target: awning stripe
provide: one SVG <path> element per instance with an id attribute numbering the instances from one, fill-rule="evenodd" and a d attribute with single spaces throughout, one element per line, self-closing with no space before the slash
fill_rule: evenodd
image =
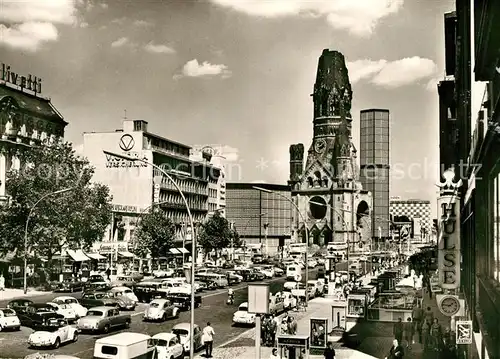
<path id="1" fill-rule="evenodd" d="M 82 250 L 72 250 L 68 249 L 67 251 L 66 249 L 67 254 L 76 262 L 81 262 L 90 260 L 90 258 L 86 256 Z"/>
<path id="2" fill-rule="evenodd" d="M 181 253 L 178 249 L 174 248 L 171 248 L 169 249 L 170 253 L 175 254 L 179 254 Z"/>
<path id="3" fill-rule="evenodd" d="M 106 258 L 98 253 L 85 253 L 85 255 L 94 260 L 99 260 L 104 259 Z"/>
<path id="4" fill-rule="evenodd" d="M 118 254 L 124 257 L 129 258 L 133 258 L 134 256 L 135 255 L 129 252 L 118 252 Z"/>
<path id="5" fill-rule="evenodd" d="M 178 250 L 182 253 L 185 254 L 190 253 L 188 250 L 182 247 L 180 247 L 176 249 Z"/>

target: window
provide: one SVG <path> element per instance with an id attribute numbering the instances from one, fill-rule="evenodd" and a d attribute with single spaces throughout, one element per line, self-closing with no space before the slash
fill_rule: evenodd
<path id="1" fill-rule="evenodd" d="M 493 255 L 492 262 L 490 266 L 492 273 L 492 275 L 495 280 L 500 282 L 500 187 L 500 174 L 495 177 L 494 181 L 493 202 L 493 212 L 494 210 L 493 219 L 493 250 Z"/>
<path id="2" fill-rule="evenodd" d="M 111 355 L 116 355 L 118 353 L 118 349 L 116 347 L 108 346 L 102 346 L 101 350 L 102 354 Z"/>

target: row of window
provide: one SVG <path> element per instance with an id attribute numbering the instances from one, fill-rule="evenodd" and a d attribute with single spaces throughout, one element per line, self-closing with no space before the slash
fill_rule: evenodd
<path id="1" fill-rule="evenodd" d="M 492 275 L 495 280 L 500 282 L 500 174 L 495 177 L 493 187 L 494 187 L 493 214 L 493 244 L 492 242 L 493 250 L 493 259 L 491 264 L 490 262 L 490 270 L 492 271 Z"/>
<path id="2" fill-rule="evenodd" d="M 200 194 L 207 194 L 207 184 L 202 182 L 190 180 L 176 180 L 176 182 L 179 186 L 183 192 L 195 193 Z M 163 176 L 161 178 L 161 187 L 167 189 L 173 190 L 177 190 L 170 180 Z"/>
<path id="3" fill-rule="evenodd" d="M 184 202 L 182 198 L 179 193 L 160 192 L 159 200 L 157 202 L 164 204 L 164 207 L 168 207 L 169 205 L 184 206 Z M 195 209 L 202 210 L 207 208 L 207 201 L 199 197 L 191 198 L 193 197 L 186 197 L 187 201 L 190 208 Z"/>

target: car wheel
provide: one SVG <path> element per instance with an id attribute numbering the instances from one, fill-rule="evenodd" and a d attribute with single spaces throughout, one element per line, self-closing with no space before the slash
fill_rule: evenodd
<path id="1" fill-rule="evenodd" d="M 165 312 L 162 317 L 162 321 L 166 321 L 167 320 L 167 316 Z"/>
<path id="2" fill-rule="evenodd" d="M 110 329 L 110 325 L 108 324 L 106 324 L 103 329 L 104 333 L 109 333 Z"/>
<path id="3" fill-rule="evenodd" d="M 126 329 L 130 328 L 130 323 L 131 325 L 130 320 L 127 319 L 125 322 L 125 328 L 128 328 Z"/>
<path id="4" fill-rule="evenodd" d="M 201 307 L 201 303 L 197 302 L 199 303 L 195 303 L 195 307 L 197 308 Z"/>
<path id="5" fill-rule="evenodd" d="M 57 337 L 53 346 L 54 349 L 58 349 L 60 346 L 60 339 L 58 338 Z"/>
<path id="6" fill-rule="evenodd" d="M 78 332 L 76 331 L 75 330 L 72 341 L 75 342 L 77 342 L 78 338 Z"/>
<path id="7" fill-rule="evenodd" d="M 186 306 L 186 310 L 189 311 L 191 310 L 191 304 L 189 304 Z"/>

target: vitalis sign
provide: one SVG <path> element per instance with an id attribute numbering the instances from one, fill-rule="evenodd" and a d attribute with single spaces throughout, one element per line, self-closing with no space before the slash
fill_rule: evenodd
<path id="1" fill-rule="evenodd" d="M 460 287 L 460 221 L 459 198 L 455 195 L 442 195 L 438 200 L 438 204 L 440 219 L 439 247 L 438 262 L 439 284 L 444 289 L 455 289 Z"/>

